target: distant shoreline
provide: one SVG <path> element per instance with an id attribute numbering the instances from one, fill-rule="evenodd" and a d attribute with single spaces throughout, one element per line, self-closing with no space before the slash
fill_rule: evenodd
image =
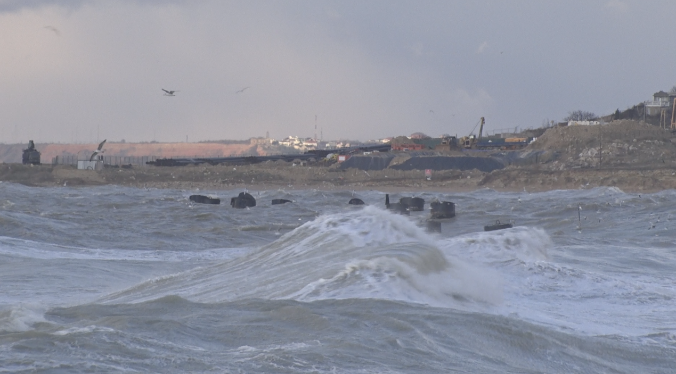
<path id="1" fill-rule="evenodd" d="M 245 165 L 222 164 L 214 165 L 204 164 L 185 166 L 154 166 L 143 163 L 139 166 L 107 167 L 100 171 L 77 170 L 72 165 L 46 165 L 0 164 L 0 180 L 19 183 L 30 186 L 64 186 L 116 185 L 144 188 L 169 188 L 186 190 L 273 189 L 299 189 L 462 192 L 486 189 L 509 192 L 536 192 L 556 190 L 580 190 L 598 187 L 616 187 L 628 193 L 645 193 L 676 189 L 676 134 L 659 127 L 636 121 L 618 120 L 603 125 L 552 127 L 524 148 L 517 151 L 502 149 L 481 153 L 481 160 L 465 152 L 446 150 L 419 152 L 383 152 L 376 155 L 354 154 L 343 163 L 319 159 L 300 162 L 287 162 L 280 159 Z M 193 154 L 210 154 L 210 144 L 186 144 L 181 147 L 191 146 Z M 119 143 L 107 150 L 119 155 L 131 152 L 133 147 L 122 149 Z M 240 149 L 233 154 L 253 154 L 252 144 L 239 144 Z M 433 170 L 430 181 L 422 169 Z M 12 155 L 19 156 L 20 150 L 12 150 Z M 166 152 L 177 150 L 167 146 Z M 181 148 L 181 152 L 188 152 L 188 148 Z"/>

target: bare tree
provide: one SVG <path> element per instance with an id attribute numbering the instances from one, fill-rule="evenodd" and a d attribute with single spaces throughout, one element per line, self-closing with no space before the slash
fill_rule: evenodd
<path id="1" fill-rule="evenodd" d="M 676 85 L 672 87 L 669 93 L 672 94 L 676 94 Z"/>
<path id="2" fill-rule="evenodd" d="M 568 116 L 564 118 L 564 121 L 586 121 L 593 120 L 598 118 L 598 116 L 592 112 L 590 112 L 579 110 L 575 110 L 577 111 L 571 111 Z"/>

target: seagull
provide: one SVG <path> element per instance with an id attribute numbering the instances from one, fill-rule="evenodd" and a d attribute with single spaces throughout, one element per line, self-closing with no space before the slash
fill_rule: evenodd
<path id="1" fill-rule="evenodd" d="M 89 161 L 93 161 L 95 157 L 96 156 L 100 153 L 103 153 L 103 146 L 106 141 L 106 139 L 103 139 L 105 140 L 101 142 L 98 147 L 92 154 Z"/>
<path id="2" fill-rule="evenodd" d="M 241 93 L 243 93 L 246 89 L 251 88 L 247 86 L 247 87 L 242 88 L 241 90 L 236 91 L 236 94 Z"/>
<path id="3" fill-rule="evenodd" d="M 166 93 L 163 95 L 168 96 L 175 96 L 174 92 L 179 92 L 175 90 L 169 91 L 170 90 L 166 90 L 162 88 L 162 92 L 163 91 Z"/>
<path id="4" fill-rule="evenodd" d="M 52 31 L 57 35 L 55 36 L 60 36 L 60 32 L 56 27 L 49 25 L 47 26 L 44 27 L 44 28 Z"/>

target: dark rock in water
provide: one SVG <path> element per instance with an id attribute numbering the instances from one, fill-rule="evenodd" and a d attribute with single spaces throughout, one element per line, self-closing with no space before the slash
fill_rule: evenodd
<path id="1" fill-rule="evenodd" d="M 403 205 L 410 211 L 423 211 L 424 209 L 424 199 L 419 197 L 405 197 L 400 199 L 399 203 Z"/>
<path id="2" fill-rule="evenodd" d="M 220 199 L 218 198 L 211 198 L 207 196 L 201 195 L 190 195 L 189 200 L 196 203 L 205 204 L 220 204 Z"/>
<path id="3" fill-rule="evenodd" d="M 364 205 L 365 203 L 364 204 L 363 200 L 356 198 L 352 198 L 348 203 L 348 204 L 353 205 Z"/>
<path id="4" fill-rule="evenodd" d="M 391 210 L 397 213 L 405 215 L 410 215 L 410 211 L 408 210 L 406 206 L 400 203 L 390 203 L 389 200 L 389 194 L 386 194 L 386 209 Z"/>
<path id="5" fill-rule="evenodd" d="M 440 221 L 428 220 L 426 224 L 426 229 L 427 231 L 432 233 L 436 232 L 437 233 L 441 233 L 441 223 Z"/>
<path id="6" fill-rule="evenodd" d="M 451 202 L 446 201 L 442 202 L 434 201 L 430 203 L 431 219 L 440 219 L 451 218 L 455 217 L 455 204 Z"/>
<path id="7" fill-rule="evenodd" d="M 256 206 L 256 201 L 254 197 L 248 193 L 241 192 L 237 197 L 235 197 L 231 198 L 231 205 L 232 207 L 241 209 L 244 208 Z"/>
<path id="8" fill-rule="evenodd" d="M 293 202 L 291 200 L 283 199 L 273 199 L 272 201 L 272 205 L 277 205 L 282 204 L 289 203 Z"/>
<path id="9" fill-rule="evenodd" d="M 484 231 L 492 231 L 504 229 L 511 228 L 514 226 L 510 223 L 501 224 L 499 220 L 497 220 L 495 224 L 491 225 L 484 226 Z"/>

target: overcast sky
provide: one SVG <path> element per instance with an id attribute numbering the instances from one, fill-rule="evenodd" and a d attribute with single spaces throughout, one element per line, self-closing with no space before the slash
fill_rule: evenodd
<path id="1" fill-rule="evenodd" d="M 328 139 L 373 139 L 422 132 L 434 137 L 441 134 L 468 135 L 482 116 L 486 118 L 486 130 L 492 133 L 505 129 L 539 127 L 546 121 L 563 119 L 571 110 L 586 110 L 602 115 L 651 99 L 653 93 L 676 86 L 676 35 L 673 20 L 676 15 L 676 1 L 602 0 L 521 1 L 441 0 L 416 1 L 376 0 L 337 1 L 111 0 L 101 1 L 53 0 L 0 0 L 0 143 L 46 142 L 149 141 L 172 142 L 247 138 L 267 135 L 279 139 L 290 135 L 313 137 Z M 161 88 L 179 91 L 173 96 L 164 96 Z"/>

